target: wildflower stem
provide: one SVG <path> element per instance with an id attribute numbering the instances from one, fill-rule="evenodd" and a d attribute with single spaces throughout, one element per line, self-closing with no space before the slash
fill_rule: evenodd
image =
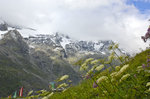
<path id="1" fill-rule="evenodd" d="M 123 61 L 121 59 L 115 51 L 116 50 L 113 50 L 115 54 L 118 58 L 123 65 Z"/>
<path id="2" fill-rule="evenodd" d="M 108 92 L 109 96 L 111 96 L 110 93 L 106 87 L 102 84 L 101 84 L 106 91 Z"/>
<path id="3" fill-rule="evenodd" d="M 114 71 L 115 69 L 110 62 L 109 64 Z"/>
<path id="4" fill-rule="evenodd" d="M 123 54 L 126 55 L 123 53 L 122 52 L 118 47 L 117 49 L 118 51 Z"/>
<path id="5" fill-rule="evenodd" d="M 107 96 L 100 87 L 96 81 L 91 77 L 95 84 L 98 86 L 99 90 L 100 90 L 104 93 L 102 94 L 105 94 L 105 96 Z"/>
<path id="6" fill-rule="evenodd" d="M 92 73 L 89 73 L 90 77 L 98 87 L 100 92 L 100 89 L 106 97 L 107 96 L 103 91 L 98 84 L 93 78 L 91 74 Z M 84 69 L 87 73 L 88 71 Z"/>
<path id="7" fill-rule="evenodd" d="M 108 75 L 108 78 L 111 85 L 111 84 L 115 92 L 115 89 L 114 86 L 119 90 L 119 88 L 116 86 L 116 84 L 112 84 L 111 79 L 110 79 L 110 76 Z M 121 97 L 119 93 L 117 93 Z M 114 85 L 114 86 L 113 86 Z"/>

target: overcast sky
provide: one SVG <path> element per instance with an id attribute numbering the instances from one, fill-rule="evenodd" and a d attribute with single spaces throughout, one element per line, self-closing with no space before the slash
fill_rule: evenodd
<path id="1" fill-rule="evenodd" d="M 87 40 L 114 40 L 118 42 L 119 42 L 120 46 L 126 50 L 131 52 L 135 52 L 139 50 L 139 48 L 145 48 L 148 44 L 145 43 L 141 40 L 141 36 L 144 35 L 147 30 L 148 26 L 150 23 L 148 20 L 150 17 L 150 12 L 148 7 L 146 7 L 147 4 L 150 5 L 150 0 L 114 0 L 0 0 L 0 18 L 12 24 L 25 26 L 30 27 L 37 29 L 40 33 L 49 33 L 58 32 L 67 34 L 74 38 L 78 39 Z"/>

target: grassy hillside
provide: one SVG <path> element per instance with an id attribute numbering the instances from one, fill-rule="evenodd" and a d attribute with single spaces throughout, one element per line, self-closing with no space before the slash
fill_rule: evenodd
<path id="1" fill-rule="evenodd" d="M 102 71 L 101 65 L 96 67 L 99 67 L 93 69 L 92 72 L 87 71 L 88 72 L 84 79 L 79 85 L 75 86 L 71 86 L 71 85 L 68 87 L 62 85 L 62 87 L 66 88 L 61 92 L 53 92 L 49 91 L 41 92 L 41 94 L 37 95 L 31 95 L 27 98 L 36 97 L 43 97 L 43 99 L 109 99 L 107 98 L 114 99 L 149 99 L 150 97 L 150 49 L 147 50 L 142 52 L 138 54 L 134 57 L 129 59 L 129 61 L 125 61 L 125 58 L 118 58 L 122 60 L 122 62 L 120 66 L 116 66 L 114 69 L 110 67 Z M 90 59 L 92 60 L 88 59 L 86 61 L 81 64 L 81 68 L 86 62 L 86 66 L 90 64 L 90 66 L 93 65 L 93 67 L 99 63 L 100 62 L 96 63 L 96 60 Z M 94 60 L 96 64 L 94 66 Z M 107 63 L 104 63 L 104 67 L 105 65 Z M 84 68 L 85 72 L 86 70 L 86 68 Z M 107 59 L 111 59 L 110 57 Z M 124 59 L 124 63 L 123 61 Z"/>
<path id="2" fill-rule="evenodd" d="M 19 89 L 23 86 L 24 88 L 23 95 L 27 95 L 28 91 L 33 90 L 50 89 L 48 88 L 49 82 L 56 80 L 55 79 L 60 76 L 66 74 L 70 75 L 70 78 L 74 81 L 74 85 L 76 82 L 77 84 L 80 79 L 78 73 L 75 72 L 71 67 L 69 63 L 64 60 L 58 59 L 53 60 L 49 57 L 50 55 L 42 51 L 35 51 L 34 49 L 30 50 L 28 45 L 24 40 L 20 34 L 16 30 L 12 30 L 5 34 L 3 39 L 0 40 L 0 98 L 2 97 L 6 97 L 9 95 L 15 94 L 14 93 L 15 91 L 19 92 Z M 16 35 L 15 38 L 11 34 Z"/>
<path id="3" fill-rule="evenodd" d="M 126 98 L 135 98 L 142 99 L 140 98 L 149 99 L 150 97 L 150 90 L 147 89 L 149 88 L 148 86 L 146 87 L 147 82 L 150 82 L 150 67 L 141 68 L 141 71 L 137 71 L 139 66 L 142 66 L 142 64 L 146 64 L 147 62 L 147 58 L 150 52 L 150 50 L 146 50 L 141 53 L 138 54 L 127 63 L 128 65 L 129 63 L 129 68 L 121 75 L 130 74 L 130 77 L 129 77 L 120 83 L 117 83 L 121 80 L 116 80 L 113 84 L 113 82 L 105 81 L 101 83 L 99 83 L 99 87 L 93 88 L 93 83 L 92 79 L 87 79 L 77 86 L 72 87 L 68 89 L 64 92 L 60 93 L 56 93 L 50 97 L 52 98 L 50 99 L 67 99 L 65 98 L 71 99 L 69 98 L 76 99 L 87 99 L 112 98 L 114 99 L 119 98 L 117 99 Z M 96 78 L 93 77 L 93 79 L 96 79 L 103 76 L 108 76 L 115 71 L 107 72 L 108 69 L 104 71 L 98 74 L 100 75 Z M 112 79 L 111 77 L 110 79 Z"/>

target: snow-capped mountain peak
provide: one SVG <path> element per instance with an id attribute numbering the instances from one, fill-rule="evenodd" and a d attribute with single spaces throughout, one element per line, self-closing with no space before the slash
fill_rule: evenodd
<path id="1" fill-rule="evenodd" d="M 17 28 L 9 25 L 5 22 L 4 21 L 0 21 L 0 39 L 2 38 L 4 34 L 11 30 L 15 30 L 19 31 L 20 34 L 25 38 L 29 45 L 29 47 L 36 48 L 35 46 L 39 46 L 40 48 L 41 44 L 43 47 L 43 45 L 51 47 L 53 49 L 55 49 L 55 51 L 59 51 L 58 50 L 66 54 L 63 55 L 75 55 L 76 53 L 83 54 L 91 53 L 92 54 L 105 54 L 109 53 L 108 47 L 112 44 L 113 41 L 111 40 L 104 40 L 92 41 L 76 40 L 72 38 L 71 39 L 68 35 L 62 34 L 57 32 L 52 34 L 48 34 L 38 33 L 35 29 L 23 27 L 21 28 Z M 15 36 L 13 33 L 12 36 L 13 37 L 15 38 Z"/>
<path id="2" fill-rule="evenodd" d="M 31 44 L 33 49 L 33 46 L 45 45 L 46 46 L 53 47 L 51 48 L 55 50 L 53 51 L 58 51 L 58 50 L 64 53 L 66 53 L 64 54 L 68 56 L 70 55 L 74 55 L 78 53 L 81 54 L 105 54 L 109 53 L 108 47 L 112 44 L 112 41 L 111 40 L 107 40 L 103 41 L 104 40 L 94 41 L 89 41 L 77 40 L 73 39 L 68 36 L 64 34 L 58 33 L 53 33 L 55 34 L 47 35 L 49 34 L 43 35 L 45 34 L 39 34 L 35 36 L 31 36 L 28 38 L 26 38 L 28 43 L 29 43 L 30 46 Z"/>

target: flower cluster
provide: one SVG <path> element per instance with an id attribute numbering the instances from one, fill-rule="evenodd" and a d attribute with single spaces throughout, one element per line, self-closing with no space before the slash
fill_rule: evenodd
<path id="1" fill-rule="evenodd" d="M 61 77 L 58 81 L 62 81 L 68 79 L 69 77 L 69 75 L 65 75 Z"/>
<path id="2" fill-rule="evenodd" d="M 120 66 L 116 66 L 115 69 L 117 71 L 121 70 L 120 69 Z"/>
<path id="3" fill-rule="evenodd" d="M 102 65 L 99 65 L 99 66 L 94 69 L 98 71 L 99 71 L 103 69 L 104 67 L 103 63 Z"/>
<path id="4" fill-rule="evenodd" d="M 88 67 L 86 63 L 85 63 L 81 65 L 80 70 L 81 71 L 88 69 Z"/>
<path id="5" fill-rule="evenodd" d="M 69 85 L 65 83 L 61 83 L 63 84 L 60 84 L 57 88 L 67 87 Z"/>
<path id="6" fill-rule="evenodd" d="M 85 60 L 86 65 L 87 64 L 95 59 L 93 58 L 89 58 Z"/>
<path id="7" fill-rule="evenodd" d="M 94 60 L 90 62 L 92 63 L 90 64 L 94 65 L 98 63 L 100 61 L 98 60 Z"/>
<path id="8" fill-rule="evenodd" d="M 122 76 L 120 80 L 120 82 L 121 82 L 127 79 L 130 75 L 131 74 L 126 74 Z"/>
<path id="9" fill-rule="evenodd" d="M 107 80 L 109 78 L 107 76 L 103 76 L 99 78 L 98 78 L 96 82 L 99 83 Z"/>
<path id="10" fill-rule="evenodd" d="M 126 66 L 125 64 L 115 76 L 118 77 L 122 76 L 123 73 L 128 69 L 129 65 L 127 64 Z"/>

